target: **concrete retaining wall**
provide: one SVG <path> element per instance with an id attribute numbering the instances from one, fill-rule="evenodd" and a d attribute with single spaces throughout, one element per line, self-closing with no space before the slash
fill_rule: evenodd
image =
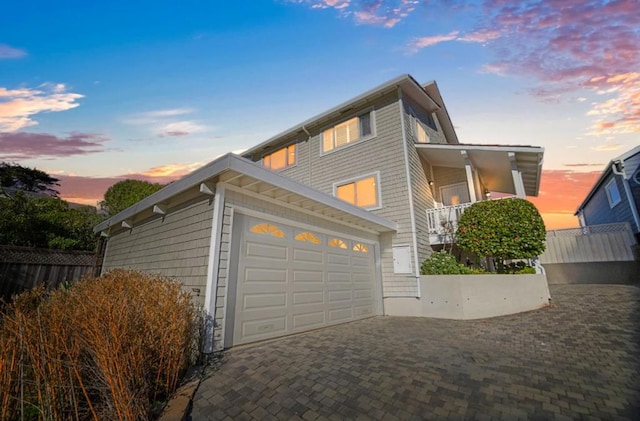
<path id="1" fill-rule="evenodd" d="M 472 319 L 485 318 L 517 313 L 537 309 L 548 305 L 550 297 L 547 281 L 545 275 L 533 274 L 521 275 L 435 275 L 421 276 L 420 283 L 421 298 L 411 298 L 389 297 L 384 299 L 384 310 L 386 315 L 426 317 L 453 319 Z"/>
<path id="2" fill-rule="evenodd" d="M 612 262 L 594 262 L 572 263 L 543 264 L 549 284 L 631 284 L 640 283 L 640 261 L 616 261 Z"/>

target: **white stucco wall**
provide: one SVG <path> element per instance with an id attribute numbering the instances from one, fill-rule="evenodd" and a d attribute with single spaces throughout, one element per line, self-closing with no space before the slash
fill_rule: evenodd
<path id="1" fill-rule="evenodd" d="M 545 275 L 533 274 L 523 274 L 519 275 L 437 275 L 421 276 L 420 282 L 421 298 L 389 297 L 384 299 L 384 315 L 425 317 L 454 319 L 475 319 L 492 317 L 517 313 L 541 308 L 549 304 L 550 295 Z"/>

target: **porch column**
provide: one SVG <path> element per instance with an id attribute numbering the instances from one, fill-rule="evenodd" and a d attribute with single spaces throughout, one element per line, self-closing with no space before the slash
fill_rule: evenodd
<path id="1" fill-rule="evenodd" d="M 469 192 L 469 196 L 471 203 L 475 203 L 477 200 L 474 181 L 472 164 L 471 163 L 466 150 L 462 150 L 461 153 L 465 164 L 466 178 Z"/>
<path id="2" fill-rule="evenodd" d="M 521 172 L 518 170 L 515 153 L 509 151 L 508 156 L 511 163 L 511 170 L 514 186 L 516 196 L 520 198 L 525 198 L 526 196 Z"/>

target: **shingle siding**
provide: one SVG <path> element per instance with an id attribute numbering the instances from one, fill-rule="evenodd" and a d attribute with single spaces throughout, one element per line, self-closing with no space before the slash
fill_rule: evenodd
<path id="1" fill-rule="evenodd" d="M 179 280 L 184 284 L 184 289 L 193 296 L 194 302 L 201 306 L 203 305 L 206 285 L 211 226 L 213 211 L 208 199 L 199 198 L 173 209 L 163 216 L 159 215 L 137 224 L 130 230 L 121 231 L 108 239 L 106 254 L 103 264 L 103 273 L 116 268 L 126 268 L 159 274 Z"/>
<path id="2" fill-rule="evenodd" d="M 393 244 L 411 244 L 413 253 L 413 241 L 409 202 L 408 183 L 406 174 L 399 103 L 396 92 L 382 97 L 372 104 L 368 104 L 359 109 L 354 109 L 353 113 L 314 129 L 310 130 L 311 138 L 298 143 L 298 157 L 296 166 L 282 171 L 281 173 L 333 196 L 334 183 L 355 178 L 367 174 L 379 172 L 382 208 L 371 211 L 398 224 L 398 230 L 393 239 Z M 322 131 L 326 128 L 367 110 L 373 110 L 373 119 L 375 126 L 375 136 L 322 155 L 321 149 Z M 394 295 L 413 296 L 417 295 L 417 285 L 415 277 L 400 276 L 394 275 L 391 249 L 382 248 L 381 253 L 381 262 L 385 296 Z"/>
<path id="3" fill-rule="evenodd" d="M 446 144 L 447 141 L 438 119 L 435 113 L 430 113 L 417 104 L 409 96 L 404 96 L 403 101 L 405 112 L 407 115 L 407 137 L 412 144 L 417 143 L 415 123 L 411 116 L 412 116 L 419 120 L 427 133 L 429 137 L 430 143 Z M 429 113 L 431 118 L 435 127 L 429 124 Z"/>

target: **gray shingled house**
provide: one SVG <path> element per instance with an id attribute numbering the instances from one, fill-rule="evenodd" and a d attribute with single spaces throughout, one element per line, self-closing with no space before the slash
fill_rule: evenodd
<path id="1" fill-rule="evenodd" d="M 447 238 L 443 225 L 453 225 L 468 206 L 497 192 L 523 197 L 538 194 L 543 152 L 541 147 L 460 144 L 435 81 L 421 85 L 409 75 L 403 75 L 299 124 L 237 156 L 228 153 L 95 227 L 107 239 L 102 271 L 125 267 L 176 277 L 215 320 L 214 342 L 217 349 L 383 314 L 403 314 L 403 309 L 421 301 L 419 264 Z"/>

